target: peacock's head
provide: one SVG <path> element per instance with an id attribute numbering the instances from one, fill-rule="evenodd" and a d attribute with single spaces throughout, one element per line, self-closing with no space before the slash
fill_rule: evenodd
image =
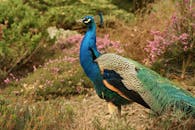
<path id="1" fill-rule="evenodd" d="M 94 22 L 95 24 L 93 16 L 84 16 L 86 17 L 82 18 L 82 22 L 86 25 L 89 26 L 93 24 Z"/>

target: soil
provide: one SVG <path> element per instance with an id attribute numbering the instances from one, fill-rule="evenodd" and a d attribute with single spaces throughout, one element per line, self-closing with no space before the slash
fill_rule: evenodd
<path id="1" fill-rule="evenodd" d="M 150 129 L 154 130 L 167 129 L 164 123 L 167 121 L 173 121 L 170 128 L 168 126 L 168 129 L 179 129 L 181 124 L 181 129 L 181 130 L 185 129 L 186 130 L 190 130 L 194 128 L 195 128 L 195 121 L 193 118 L 191 121 L 187 120 L 181 121 L 174 121 L 174 119 L 167 118 L 167 115 L 158 116 L 156 115 L 150 110 L 136 103 L 133 103 L 128 105 L 122 106 L 122 111 L 121 116 L 120 118 L 111 116 L 108 111 L 107 102 L 101 99 L 97 96 L 95 92 L 93 92 L 89 95 L 86 95 L 84 98 L 80 99 L 78 97 L 74 97 L 67 101 L 66 103 L 72 106 L 74 110 L 76 116 L 75 119 L 75 125 L 76 123 L 75 129 L 78 130 L 103 130 L 101 129 L 108 130 L 106 129 L 112 130 L 116 130 L 120 129 L 121 130 L 128 129 L 143 130 Z M 183 129 L 182 125 L 186 125 L 189 123 L 190 127 L 188 128 L 184 127 Z M 118 126 L 121 125 L 121 127 Z M 160 127 L 162 126 L 163 128 Z"/>
<path id="2" fill-rule="evenodd" d="M 125 124 L 136 130 L 141 130 L 145 129 L 149 127 L 151 122 L 150 123 L 151 118 L 149 116 L 150 110 L 136 103 L 133 103 L 128 105 L 122 106 L 122 111 L 121 116 L 120 118 L 111 116 L 108 111 L 107 104 L 108 103 L 101 99 L 93 92 L 93 94 L 89 96 L 87 96 L 81 100 L 78 100 L 78 98 L 74 98 L 67 102 L 67 104 L 69 104 L 74 107 L 73 108 L 76 113 L 76 121 L 75 123 L 77 124 L 76 129 L 80 130 L 81 129 L 89 130 L 94 129 L 95 122 L 97 122 L 98 121 L 102 128 L 107 128 L 109 123 L 110 126 L 109 121 L 117 122 L 115 121 L 125 122 Z"/>

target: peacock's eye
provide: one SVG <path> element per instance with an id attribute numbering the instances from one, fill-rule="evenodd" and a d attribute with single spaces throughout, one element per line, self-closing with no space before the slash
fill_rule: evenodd
<path id="1" fill-rule="evenodd" d="M 84 18 L 83 21 L 83 23 L 87 24 L 88 23 L 92 20 L 88 18 Z"/>

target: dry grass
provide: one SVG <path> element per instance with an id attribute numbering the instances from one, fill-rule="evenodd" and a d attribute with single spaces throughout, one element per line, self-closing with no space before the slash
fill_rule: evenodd
<path id="1" fill-rule="evenodd" d="M 150 127 L 149 125 L 148 129 L 155 130 L 163 129 L 164 130 L 191 130 L 195 129 L 195 119 L 191 117 L 186 117 L 181 113 L 179 112 L 174 114 L 172 113 L 165 113 L 162 115 L 158 117 L 154 116 L 149 117 L 152 119 L 151 122 Z"/>
<path id="2" fill-rule="evenodd" d="M 30 102 L 27 100 L 17 102 L 19 98 L 14 102 L 13 102 L 2 97 L 0 99 L 1 103 L 4 102 L 3 107 L 1 104 L 0 111 L 1 115 L 0 120 L 0 129 L 5 130 L 40 130 L 103 130 L 142 130 L 146 129 L 151 130 L 193 130 L 195 126 L 195 120 L 191 118 L 184 118 L 179 113 L 174 115 L 169 113 L 161 116 L 156 116 L 152 114 L 149 110 L 135 103 L 130 105 L 124 106 L 122 108 L 122 116 L 120 119 L 116 118 L 112 118 L 108 113 L 107 104 L 96 96 L 87 95 L 78 97 L 76 96 L 69 99 L 63 98 L 63 97 L 48 101 Z M 92 95 L 96 95 L 93 91 Z"/>
<path id="3" fill-rule="evenodd" d="M 5 104 L 1 104 L 0 111 L 0 116 L 1 114 L 0 121 L 0 129 L 3 130 L 41 130 L 53 130 L 70 129 L 74 129 L 75 111 L 74 113 L 73 107 L 65 102 L 64 102 L 63 98 L 57 100 L 43 101 L 35 103 L 30 103 L 27 101 L 22 102 L 18 103 L 17 102 L 13 103 L 13 101 L 11 104 L 4 99 Z"/>

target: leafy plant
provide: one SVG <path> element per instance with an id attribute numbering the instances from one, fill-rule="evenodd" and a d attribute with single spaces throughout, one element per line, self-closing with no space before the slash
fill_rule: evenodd
<path id="1" fill-rule="evenodd" d="M 0 80 L 6 79 L 9 73 L 14 72 L 17 70 L 21 70 L 22 66 L 32 60 L 32 63 L 36 54 L 40 57 L 42 56 L 38 52 L 45 50 L 46 46 L 48 50 L 48 39 L 46 31 L 49 26 L 53 26 L 67 29 L 71 29 L 77 26 L 75 21 L 87 14 L 93 15 L 97 15 L 97 11 L 100 10 L 104 12 L 104 17 L 110 16 L 111 14 L 119 18 L 124 21 L 131 19 L 134 16 L 130 13 L 126 12 L 123 10 L 118 10 L 118 8 L 110 2 L 106 1 L 97 1 L 93 2 L 86 0 L 85 2 L 81 1 L 71 0 L 54 0 L 56 1 L 48 0 L 9 0 L 5 1 L 2 1 L 0 7 L 1 14 L 0 15 L 0 27 L 1 25 L 0 34 Z M 28 67 L 32 70 L 32 66 Z M 41 57 L 39 61 L 43 60 Z M 95 9 L 98 8 L 98 10 Z"/>
<path id="2" fill-rule="evenodd" d="M 37 10 L 35 9 L 30 8 L 27 4 L 23 4 L 22 0 L 11 0 L 7 1 L 1 2 L 0 7 L 0 11 L 1 13 L 0 18 L 0 22 L 2 25 L 3 34 L 1 39 L 0 42 L 0 69 L 2 73 L 1 78 L 1 80 L 11 72 L 15 69 L 28 61 L 32 55 L 33 55 L 38 51 L 40 47 L 46 39 L 47 34 L 44 30 L 45 21 L 42 18 Z"/>

